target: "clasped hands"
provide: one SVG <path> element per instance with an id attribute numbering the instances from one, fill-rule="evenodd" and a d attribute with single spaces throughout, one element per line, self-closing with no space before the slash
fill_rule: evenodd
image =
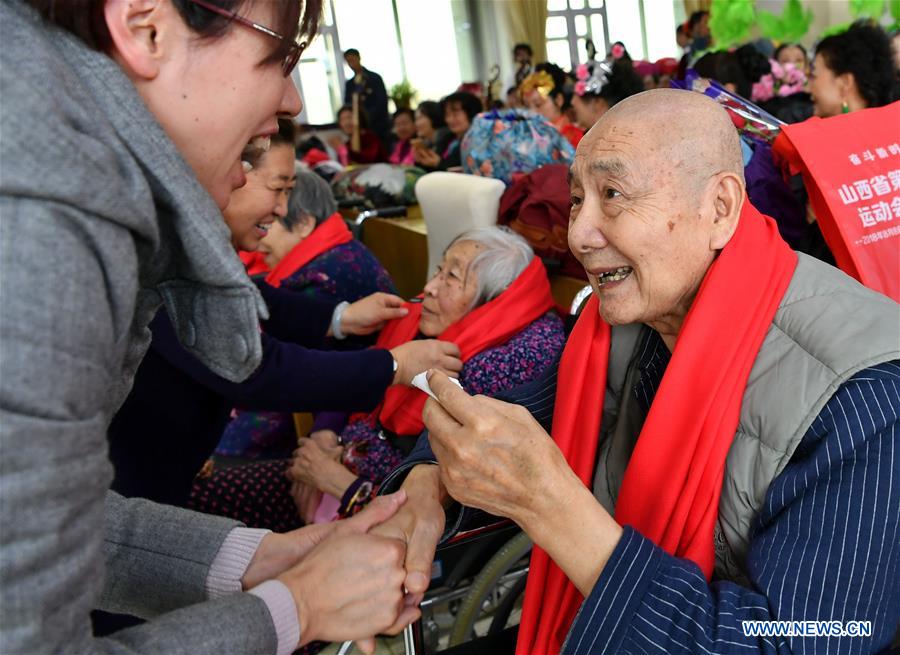
<path id="1" fill-rule="evenodd" d="M 535 468 L 547 460 L 547 452 L 556 446 L 525 409 L 483 397 L 471 397 L 433 370 L 429 379 L 442 404 L 429 400 L 423 415 L 441 466 L 417 466 L 408 476 L 401 491 L 377 499 L 356 517 L 334 524 L 314 525 L 278 537 L 326 542 L 324 548 L 314 549 L 279 579 L 293 581 L 304 643 L 312 639 L 355 639 L 365 653 L 374 648 L 374 634 L 395 634 L 420 616 L 418 606 L 428 588 L 436 546 L 444 527 L 444 504 L 448 501 L 447 491 L 462 503 L 516 519 L 519 506 L 524 506 L 536 479 Z M 340 465 L 336 460 L 340 451 L 331 434 L 322 433 L 309 440 L 297 451 L 289 478 L 311 485 L 320 482 L 318 473 Z M 328 596 L 345 591 L 346 585 L 358 587 L 352 617 L 336 599 L 325 607 L 322 590 L 329 590 Z M 311 627 L 304 623 L 304 613 L 313 618 Z M 319 602 L 319 607 L 308 608 L 308 602 Z"/>
<path id="2" fill-rule="evenodd" d="M 269 535 L 266 539 L 295 540 L 294 553 L 305 548 L 298 563 L 277 577 L 295 593 L 304 644 L 313 639 L 354 640 L 365 653 L 374 650 L 374 634 L 395 634 L 420 616 L 418 607 L 428 587 L 436 546 L 444 528 L 444 507 L 450 499 L 514 520 L 556 561 L 584 595 L 590 592 L 622 532 L 569 467 L 555 443 L 524 408 L 481 396 L 470 396 L 453 384 L 442 372 L 430 371 L 429 383 L 438 400 L 428 400 L 422 415 L 439 465 L 419 465 L 409 473 L 400 492 L 379 498 L 360 514 L 335 524 L 314 525 L 283 535 Z M 251 568 L 243 583 L 252 587 Z M 286 557 L 275 558 L 283 570 Z"/>
<path id="3" fill-rule="evenodd" d="M 345 467 L 341 460 L 343 448 L 338 442 L 337 434 L 331 430 L 320 430 L 310 434 L 308 438 L 300 439 L 286 474 L 291 483 L 290 493 L 301 517 L 307 525 L 312 522 L 324 492 L 340 499 L 348 487 L 357 477 Z"/>
<path id="4" fill-rule="evenodd" d="M 339 641 L 354 639 L 362 652 L 371 653 L 375 650 L 374 634 L 396 634 L 421 615 L 417 607 L 407 604 L 402 584 L 407 574 L 403 566 L 406 550 L 405 543 L 393 537 L 374 534 L 373 528 L 391 518 L 406 501 L 406 492 L 402 491 L 375 499 L 366 509 L 346 521 L 310 525 L 284 534 L 270 533 L 264 537 L 241 581 L 245 591 L 268 579 L 277 579 L 288 587 L 296 603 L 301 638 L 300 647 L 314 640 Z"/>

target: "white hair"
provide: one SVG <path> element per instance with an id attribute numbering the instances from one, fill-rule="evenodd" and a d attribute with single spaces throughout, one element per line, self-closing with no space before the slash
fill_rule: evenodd
<path id="1" fill-rule="evenodd" d="M 470 262 L 468 270 L 477 274 L 478 286 L 473 302 L 472 309 L 497 297 L 523 272 L 535 256 L 531 247 L 523 237 L 504 226 L 491 226 L 471 229 L 461 234 L 453 240 L 448 248 L 460 242 L 472 242 L 480 244 L 484 247 Z"/>

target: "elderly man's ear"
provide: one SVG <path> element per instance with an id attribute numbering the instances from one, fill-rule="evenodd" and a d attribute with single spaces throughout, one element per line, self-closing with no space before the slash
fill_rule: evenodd
<path id="1" fill-rule="evenodd" d="M 709 249 L 715 251 L 721 250 L 730 240 L 736 230 L 745 196 L 745 186 L 743 180 L 736 174 L 729 172 L 724 172 L 717 175 L 712 182 L 713 186 L 711 190 L 713 202 L 712 211 L 713 211 L 711 227 L 709 237 Z"/>
<path id="2" fill-rule="evenodd" d="M 157 0 L 132 0 L 128 2 L 107 2 L 104 7 L 104 15 L 112 41 L 110 55 L 119 63 L 132 79 L 151 80 L 158 75 L 163 54 L 162 47 L 163 37 L 167 35 L 171 26 L 171 7 Z"/>

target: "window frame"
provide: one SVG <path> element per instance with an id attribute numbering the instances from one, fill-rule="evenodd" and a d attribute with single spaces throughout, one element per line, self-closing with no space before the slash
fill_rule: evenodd
<path id="1" fill-rule="evenodd" d="M 588 0 L 585 0 L 585 7 L 581 9 L 571 9 L 568 0 L 566 0 L 566 9 L 552 10 L 549 7 L 551 0 L 548 0 L 547 20 L 556 17 L 562 17 L 566 19 L 567 32 L 566 41 L 568 42 L 570 58 L 572 68 L 583 62 L 579 61 L 578 44 L 579 39 L 586 38 L 577 35 L 575 24 L 575 17 L 580 15 L 586 18 L 590 38 L 594 41 L 594 36 L 591 32 L 590 16 L 598 14 L 602 16 L 603 24 L 603 36 L 605 44 L 609 45 L 609 29 L 606 10 L 608 0 L 604 0 L 602 7 L 598 8 L 592 8 L 588 6 Z M 562 38 L 545 38 L 548 45 L 551 41 L 562 41 Z M 642 8 L 644 0 L 640 0 Z M 644 27 L 642 19 L 642 31 Z"/>
<path id="2" fill-rule="evenodd" d="M 603 24 L 603 37 L 607 50 L 612 44 L 607 13 L 608 3 L 616 0 L 604 0 L 602 7 L 592 8 L 588 6 L 590 0 L 584 0 L 585 6 L 581 9 L 571 9 L 569 0 L 566 0 L 566 9 L 550 9 L 552 0 L 547 0 L 548 7 L 547 18 L 562 17 L 566 19 L 567 33 L 566 41 L 569 47 L 569 53 L 573 70 L 578 64 L 587 63 L 579 59 L 578 40 L 585 38 L 577 35 L 575 27 L 575 17 L 580 15 L 586 18 L 590 37 L 596 44 L 596 40 L 591 31 L 590 16 L 598 14 L 602 16 Z M 638 13 L 641 32 L 641 43 L 645 57 L 649 55 L 647 23 L 646 16 L 645 0 L 637 0 Z M 563 41 L 563 38 L 547 38 L 546 43 Z"/>
<path id="3" fill-rule="evenodd" d="M 330 39 L 333 47 L 333 58 L 330 63 L 334 66 L 334 72 L 337 78 L 337 86 L 336 90 L 329 82 L 329 91 L 332 106 L 336 101 L 338 109 L 343 103 L 343 92 L 346 82 L 342 52 L 335 16 L 333 0 L 324 0 L 323 19 L 319 24 L 315 38 Z M 292 73 L 292 78 L 297 88 L 301 98 L 306 98 L 300 74 L 300 63 L 317 60 L 311 56 L 312 52 L 307 49 Z M 300 113 L 294 120 L 301 125 L 309 123 L 306 102 L 303 107 Z M 330 16 L 330 22 L 326 21 Z"/>

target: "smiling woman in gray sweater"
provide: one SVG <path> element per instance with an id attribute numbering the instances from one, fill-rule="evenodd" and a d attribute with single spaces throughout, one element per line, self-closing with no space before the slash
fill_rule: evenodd
<path id="1" fill-rule="evenodd" d="M 0 641 L 4 652 L 143 652 L 190 653 L 289 652 L 308 640 L 364 637 L 392 626 L 403 593 L 396 581 L 403 555 L 400 544 L 361 533 L 393 512 L 401 499 L 389 501 L 350 531 L 328 537 L 329 549 L 313 547 L 326 536 L 320 532 L 278 535 L 245 529 L 235 522 L 120 497 L 107 491 L 112 472 L 107 456 L 106 427 L 127 392 L 149 340 L 148 322 L 163 302 L 184 346 L 211 370 L 232 381 L 244 380 L 258 365 L 261 353 L 258 324 L 266 308 L 234 253 L 220 211 L 233 189 L 245 183 L 240 154 L 249 141 L 264 138 L 276 129 L 276 115 L 296 115 L 303 106 L 289 75 L 300 54 L 295 35 L 311 39 L 320 13 L 320 0 L 262 3 L 239 0 L 142 0 L 138 2 L 33 0 L 4 0 L 0 6 L 0 156 L 3 170 L 0 179 L 0 295 L 4 304 L 0 317 L 0 522 Z M 92 640 L 87 616 L 94 607 L 158 619 L 103 640 Z M 362 614 L 364 624 L 332 610 L 336 594 Z M 367 556 L 343 560 L 343 570 L 328 559 L 361 548 Z M 303 589 L 330 588 L 329 598 L 301 593 Z M 358 581 L 352 589 L 340 584 L 343 575 Z"/>

